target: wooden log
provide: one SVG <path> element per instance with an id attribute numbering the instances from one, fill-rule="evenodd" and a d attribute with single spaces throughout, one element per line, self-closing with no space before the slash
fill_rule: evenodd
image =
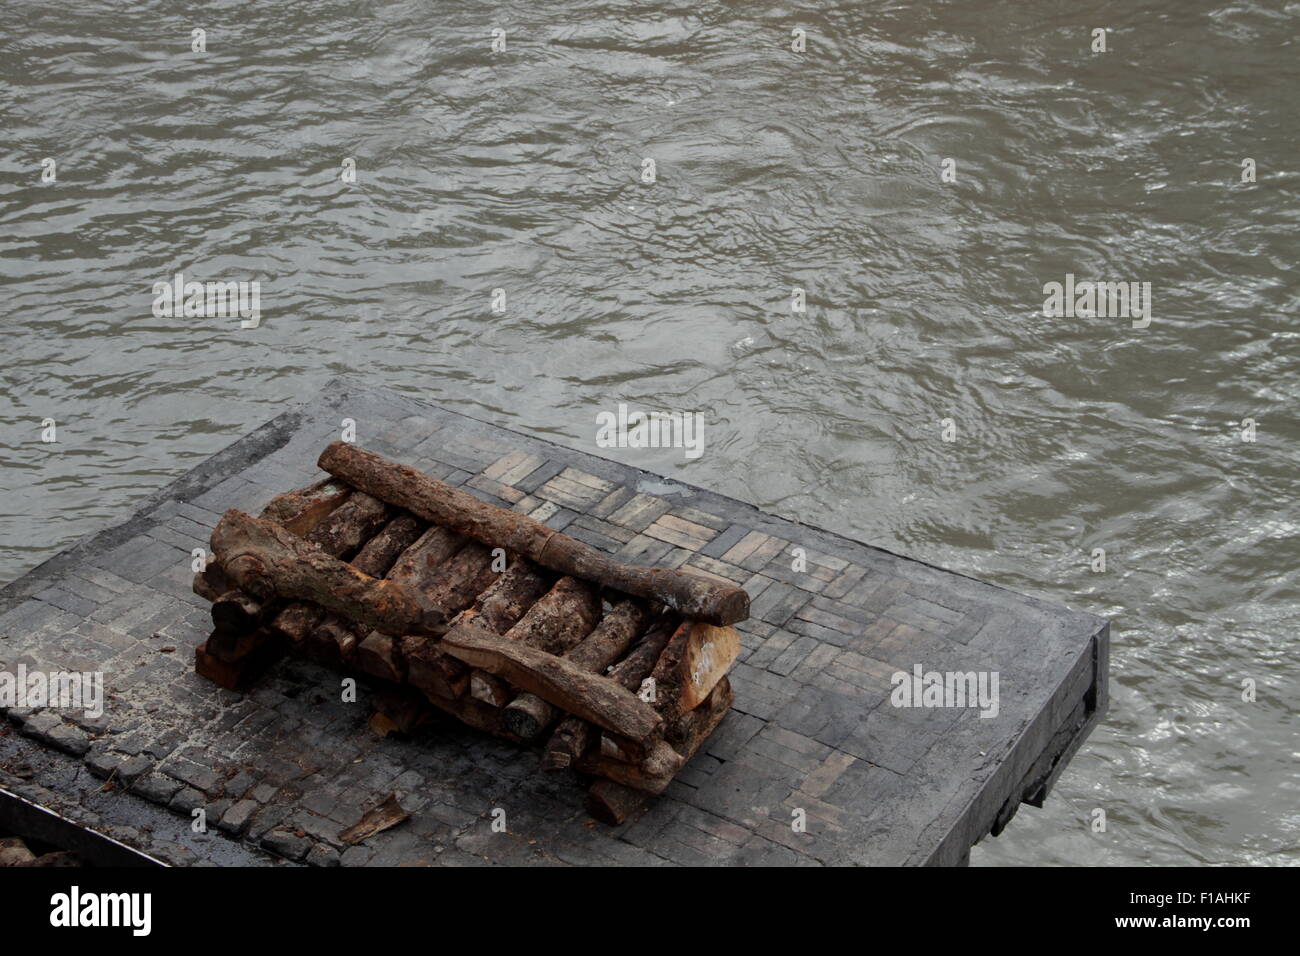
<path id="1" fill-rule="evenodd" d="M 507 633 L 509 639 L 549 654 L 562 654 L 582 640 L 595 626 L 601 611 L 601 603 L 594 589 L 586 583 L 570 577 L 562 577 L 546 594 L 541 597 Z"/>
<path id="2" fill-rule="evenodd" d="M 272 628 L 292 645 L 297 647 L 302 645 L 313 628 L 324 612 L 319 606 L 301 601 L 292 601 L 286 604 L 282 603 L 272 622 Z"/>
<path id="3" fill-rule="evenodd" d="M 509 638 L 552 654 L 560 654 L 580 641 L 594 626 L 601 610 L 601 603 L 595 591 L 590 585 L 565 576 L 555 583 L 505 634 Z M 504 704 L 517 695 L 501 678 L 490 675 L 479 675 L 476 684 L 479 698 L 494 703 L 499 700 Z"/>
<path id="4" fill-rule="evenodd" d="M 506 570 L 486 589 L 480 593 L 473 606 L 465 610 L 453 621 L 453 625 L 469 620 L 496 633 L 505 633 L 520 620 L 529 608 L 550 589 L 550 577 L 525 558 L 509 556 Z M 504 706 L 514 695 L 514 691 L 501 679 L 483 672 L 470 672 L 468 695 L 495 707 Z"/>
<path id="5" fill-rule="evenodd" d="M 599 612 L 599 601 L 589 586 L 569 578 L 561 579 L 547 589 L 546 578 L 528 558 L 518 558 L 526 569 L 511 590 L 490 594 L 485 592 L 484 600 L 461 616 L 460 620 L 468 620 L 495 633 L 505 633 L 512 639 L 543 648 L 580 639 L 582 628 L 589 628 Z M 473 675 L 468 687 L 471 695 L 494 706 L 505 704 L 516 694 L 508 684 L 496 676 L 480 671 Z M 537 598 L 538 584 L 543 593 Z"/>
<path id="6" fill-rule="evenodd" d="M 354 568 L 373 577 L 383 577 L 390 571 L 401 554 L 419 538 L 423 529 L 423 523 L 407 513 L 390 520 L 380 532 L 364 544 L 351 563 Z M 316 626 L 310 636 L 311 643 L 328 659 L 346 663 L 351 662 L 368 628 L 329 612 Z"/>
<path id="7" fill-rule="evenodd" d="M 438 642 L 422 635 L 407 634 L 398 638 L 397 647 L 406 671 L 406 681 L 424 693 L 445 698 L 457 698 L 468 694 L 470 669 L 461 661 L 443 652 Z"/>
<path id="8" fill-rule="evenodd" d="M 625 599 L 616 603 L 588 635 L 563 654 L 566 658 L 580 668 L 599 674 L 621 657 L 644 628 L 649 618 L 649 611 L 644 602 L 634 599 Z M 508 729 L 523 740 L 533 740 L 554 721 L 559 714 L 552 705 L 534 694 L 525 693 L 518 696 L 506 706 L 503 718 Z"/>
<path id="9" fill-rule="evenodd" d="M 477 595 L 489 587 L 499 575 L 492 568 L 492 554 L 489 548 L 474 542 L 468 542 L 439 570 L 437 582 L 428 595 L 431 603 L 440 608 L 449 622 L 473 603 Z"/>
<path id="10" fill-rule="evenodd" d="M 429 581 L 439 565 L 453 554 L 464 542 L 464 538 L 449 530 L 435 526 L 429 528 L 400 554 L 387 573 L 386 578 L 400 581 L 413 587 L 422 588 Z M 362 627 L 356 627 L 355 631 L 359 636 L 364 635 L 357 646 L 354 662 L 357 667 L 374 676 L 399 683 L 405 682 L 408 668 L 401 652 L 399 637 Z"/>
<path id="11" fill-rule="evenodd" d="M 581 639 L 582 634 L 592 626 L 600 609 L 599 599 L 587 584 L 563 577 L 530 605 L 504 632 L 490 626 L 482 619 L 483 615 L 474 616 L 472 611 L 462 616 L 461 620 L 469 620 L 477 625 L 541 649 L 549 649 Z M 479 672 L 471 682 L 470 693 L 480 699 L 497 706 L 510 700 L 516 694 L 501 678 Z M 524 593 L 495 595 L 496 603 L 503 606 L 488 610 L 501 624 L 523 603 Z M 530 594 L 543 577 L 540 573 L 524 577 L 520 590 Z"/>
<path id="12" fill-rule="evenodd" d="M 622 563 L 529 517 L 484 502 L 469 493 L 344 442 L 332 442 L 320 456 L 318 466 L 359 489 L 432 522 L 447 526 L 484 544 L 522 554 L 545 568 L 668 605 L 683 615 L 723 626 L 748 617 L 749 599 L 743 588 L 678 570 L 649 568 Z"/>
<path id="13" fill-rule="evenodd" d="M 406 665 L 397 645 L 398 638 L 373 630 L 358 644 L 355 655 L 355 665 L 361 670 L 376 677 L 402 684 L 406 679 Z"/>
<path id="14" fill-rule="evenodd" d="M 339 558 L 346 558 L 354 554 L 386 524 L 393 515 L 394 509 L 385 502 L 361 492 L 354 492 L 342 504 L 314 527 L 305 537 L 326 553 Z"/>
<path id="15" fill-rule="evenodd" d="M 277 631 L 272 624 L 286 605 L 283 600 L 273 597 L 264 601 L 255 599 L 237 588 L 233 588 L 213 601 L 210 611 L 214 626 L 207 641 L 208 652 L 219 659 L 233 662 L 245 653 L 250 645 Z"/>
<path id="16" fill-rule="evenodd" d="M 307 645 L 311 654 L 317 659 L 333 667 L 339 667 L 351 664 L 355 658 L 361 639 L 352 626 L 332 612 L 326 612 L 307 637 Z"/>
<path id="17" fill-rule="evenodd" d="M 476 729 L 512 740 L 514 739 L 503 728 L 500 721 L 500 710 L 470 697 L 448 698 L 426 692 L 425 696 L 432 704 L 467 725 Z"/>
<path id="18" fill-rule="evenodd" d="M 680 624 L 676 615 L 669 613 L 653 621 L 645 635 L 626 657 L 608 672 L 608 677 L 632 692 L 639 690 L 643 682 L 652 672 L 658 659 Z M 599 737 L 589 723 L 577 717 L 567 716 L 560 721 L 547 743 L 542 761 L 542 768 L 548 770 L 561 770 L 570 767 L 577 758 L 587 752 L 598 743 Z"/>
<path id="19" fill-rule="evenodd" d="M 492 706 L 500 708 L 504 707 L 515 698 L 515 691 L 502 679 L 480 671 L 470 671 L 468 692 L 470 696 Z"/>
<path id="20" fill-rule="evenodd" d="M 462 613 L 455 623 L 472 618 L 476 624 L 496 633 L 505 633 L 519 621 L 534 603 L 548 591 L 552 582 L 536 565 L 524 558 L 510 556 L 507 568 L 488 588 L 481 593 L 472 608 Z"/>
<path id="21" fill-rule="evenodd" d="M 262 517 L 275 521 L 299 536 L 305 536 L 349 497 L 351 489 L 333 477 L 327 477 L 303 489 L 277 496 L 262 511 Z M 240 610 L 229 608 L 219 611 L 214 607 L 214 625 L 218 630 L 251 631 L 279 612 L 279 607 L 263 607 L 245 595 L 247 601 Z M 193 590 L 214 603 L 232 590 L 219 564 L 210 555 L 205 568 L 195 575 Z M 226 643 L 220 637 L 216 645 Z"/>
<path id="22" fill-rule="evenodd" d="M 427 602 L 422 593 L 393 580 L 371 578 L 273 523 L 252 517 L 232 508 L 223 516 L 212 534 L 213 551 L 234 584 L 263 601 L 274 595 L 311 601 L 353 619 L 390 632 L 441 634 L 447 624 L 441 612 Z"/>
<path id="23" fill-rule="evenodd" d="M 574 763 L 579 771 L 602 777 L 632 788 L 654 795 L 661 794 L 684 764 L 683 758 L 663 738 L 650 742 L 645 759 L 639 764 L 607 756 L 598 750 L 583 755 Z"/>
<path id="24" fill-rule="evenodd" d="M 242 656 L 233 661 L 224 660 L 210 653 L 206 641 L 195 648 L 195 670 L 197 674 L 229 690 L 244 691 L 256 681 L 283 654 L 283 644 L 268 634 L 252 644 Z"/>
<path id="25" fill-rule="evenodd" d="M 210 601 L 214 601 L 231 590 L 229 583 L 219 565 L 209 559 L 204 569 L 195 575 L 192 587 L 194 593 Z"/>
<path id="26" fill-rule="evenodd" d="M 446 528 L 433 525 L 399 556 L 385 578 L 427 594 L 436 586 L 440 568 L 466 544 L 466 538 Z M 356 664 L 368 673 L 398 682 L 410 680 L 410 672 L 403 635 L 386 633 L 378 629 L 370 631 L 357 647 Z M 445 663 L 438 664 L 436 651 L 433 656 L 417 654 L 416 670 L 417 686 L 421 691 L 441 693 L 445 696 L 455 696 L 450 680 L 442 675 L 449 666 Z M 410 639 L 410 652 L 415 655 L 424 642 Z"/>
<path id="27" fill-rule="evenodd" d="M 630 745 L 622 738 L 602 733 L 599 743 L 599 752 L 602 757 L 617 760 L 621 762 L 636 764 L 641 762 L 645 755 L 644 750 Z"/>
<path id="28" fill-rule="evenodd" d="M 588 788 L 587 803 L 588 812 L 597 820 L 612 826 L 621 824 L 644 806 L 648 796 L 644 793 L 606 779 L 598 779 Z"/>
<path id="29" fill-rule="evenodd" d="M 555 771 L 567 769 L 572 766 L 575 759 L 589 750 L 598 739 L 598 733 L 592 725 L 580 718 L 569 715 L 561 719 L 552 732 L 546 743 L 541 762 L 541 769 Z"/>
<path id="30" fill-rule="evenodd" d="M 277 496 L 262 510 L 261 517 L 279 524 L 290 532 L 304 537 L 327 516 L 349 498 L 352 488 L 332 477 L 327 477 L 303 489 Z"/>
<path id="31" fill-rule="evenodd" d="M 606 677 L 592 674 L 565 660 L 465 622 L 450 630 L 439 644 L 443 650 L 468 664 L 502 677 L 521 689 L 535 694 L 564 710 L 638 743 L 646 741 L 662 727 L 662 718 L 648 705 L 625 688 Z"/>
<path id="32" fill-rule="evenodd" d="M 268 610 L 266 605 L 239 590 L 229 590 L 213 600 L 210 612 L 214 627 L 219 631 L 226 631 L 236 635 L 248 632 L 262 624 Z"/>
<path id="33" fill-rule="evenodd" d="M 277 496 L 262 510 L 262 517 L 275 521 L 300 536 L 307 534 L 351 494 L 352 489 L 330 476 L 304 489 Z M 196 574 L 193 588 L 195 593 L 214 601 L 231 590 L 219 564 L 209 558 L 204 570 Z"/>
<path id="34" fill-rule="evenodd" d="M 670 728 L 669 736 L 677 740 L 672 746 L 688 762 L 724 719 L 734 702 L 734 693 L 728 678 L 724 676 L 716 685 L 702 704 L 678 720 L 676 727 Z"/>
<path id="35" fill-rule="evenodd" d="M 393 568 L 397 561 L 423 534 L 425 527 L 420 520 L 410 514 L 400 514 L 389 521 L 377 534 L 364 544 L 351 563 L 357 570 L 375 577 L 385 576 Z"/>
<path id="36" fill-rule="evenodd" d="M 305 538 L 326 553 L 337 558 L 344 558 L 353 553 L 382 527 L 392 513 L 391 506 L 364 493 L 354 492 L 346 500 L 310 529 Z M 295 646 L 301 646 L 325 615 L 324 608 L 301 602 L 288 602 L 274 617 L 274 628 Z"/>
<path id="37" fill-rule="evenodd" d="M 267 618 L 282 604 L 278 600 L 265 603 L 254 600 L 240 590 L 231 590 L 213 602 L 211 610 L 214 627 L 206 643 L 207 653 L 220 660 L 233 663 L 241 659 L 266 638 L 272 632 L 263 626 Z"/>
<path id="38" fill-rule="evenodd" d="M 733 628 L 712 626 L 702 622 L 691 621 L 681 624 L 656 663 L 653 673 L 652 701 L 656 709 L 670 722 L 679 715 L 699 705 L 725 675 L 738 656 L 741 648 L 740 636 Z"/>
<path id="39" fill-rule="evenodd" d="M 429 587 L 437 568 L 455 554 L 465 543 L 464 537 L 445 527 L 432 526 L 397 559 L 387 576 L 387 578 L 421 588 Z"/>
<path id="40" fill-rule="evenodd" d="M 729 681 L 724 677 L 714 688 L 702 706 L 691 712 L 689 717 L 678 718 L 687 722 L 675 735 L 681 739 L 675 747 L 662 739 L 649 748 L 647 759 L 638 765 L 606 757 L 597 752 L 586 753 L 575 761 L 575 767 L 580 771 L 609 779 L 622 785 L 654 795 L 662 793 L 676 774 L 695 754 L 721 722 L 732 705 L 734 697 Z"/>
<path id="41" fill-rule="evenodd" d="M 467 542 L 461 549 L 437 569 L 426 597 L 449 621 L 471 604 L 477 594 L 487 588 L 496 574 L 491 568 L 492 556 L 488 548 L 475 542 Z M 458 697 L 468 693 L 470 668 L 456 658 L 445 655 L 429 639 L 415 635 L 404 635 L 399 646 L 407 660 L 408 681 L 421 689 L 448 697 Z"/>

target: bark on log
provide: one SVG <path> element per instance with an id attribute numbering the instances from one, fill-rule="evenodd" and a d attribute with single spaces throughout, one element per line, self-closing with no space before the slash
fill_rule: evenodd
<path id="1" fill-rule="evenodd" d="M 650 613 L 644 603 L 635 599 L 625 599 L 615 604 L 590 634 L 566 652 L 564 656 L 575 665 L 587 671 L 600 674 L 623 654 L 645 627 Z M 533 740 L 554 721 L 559 714 L 552 705 L 534 694 L 525 693 L 520 695 L 506 706 L 503 720 L 510 731 L 523 740 Z"/>
<path id="2" fill-rule="evenodd" d="M 601 601 L 589 583 L 571 578 L 560 578 L 505 635 L 511 639 L 550 654 L 561 654 L 574 646 L 591 630 L 601 613 Z M 523 708 L 516 710 L 511 719 L 519 724 L 508 724 L 508 730 L 526 740 L 532 740 L 546 725 L 537 726 L 533 719 L 543 715 L 538 708 L 528 708 L 525 701 Z M 485 701 L 504 696 L 507 701 L 516 694 L 499 678 L 487 674 L 479 681 L 484 687 L 479 696 Z"/>
<path id="3" fill-rule="evenodd" d="M 419 539 L 400 556 L 388 574 L 388 578 L 420 588 L 428 587 L 437 568 L 456 553 L 465 543 L 464 537 L 445 527 L 432 526 Z"/>
<path id="4" fill-rule="evenodd" d="M 209 559 L 206 567 L 195 575 L 192 587 L 194 593 L 212 602 L 231 590 L 229 583 L 219 565 Z"/>
<path id="5" fill-rule="evenodd" d="M 529 517 L 486 503 L 469 493 L 344 442 L 332 442 L 320 456 L 318 466 L 359 489 L 432 522 L 446 526 L 490 546 L 498 546 L 523 555 L 552 570 L 660 602 L 688 617 L 723 625 L 747 618 L 750 598 L 742 588 L 676 570 L 656 569 L 622 563 Z"/>
<path id="6" fill-rule="evenodd" d="M 695 754 L 724 718 L 732 705 L 734 697 L 729 681 L 724 676 L 701 706 L 682 719 L 685 723 L 673 734 L 681 739 L 675 747 L 662 740 L 657 742 L 640 766 L 601 756 L 598 752 L 585 754 L 575 762 L 576 768 L 583 772 L 607 778 L 623 785 L 655 795 L 662 793 L 676 774 Z"/>
<path id="7" fill-rule="evenodd" d="M 473 603 L 477 595 L 489 587 L 499 575 L 492 568 L 492 554 L 489 548 L 474 542 L 468 542 L 440 569 L 437 582 L 428 595 L 430 602 L 442 610 L 447 620 L 451 620 Z"/>
<path id="8" fill-rule="evenodd" d="M 527 559 L 510 555 L 506 570 L 488 588 L 481 592 L 472 607 L 462 612 L 452 621 L 453 625 L 467 621 L 471 621 L 496 633 L 505 633 L 521 619 L 531 605 L 547 592 L 550 586 L 549 577 Z M 471 696 L 495 707 L 504 706 L 514 695 L 514 691 L 500 678 L 481 672 L 471 672 L 468 691 Z"/>
<path id="9" fill-rule="evenodd" d="M 610 670 L 607 676 L 628 690 L 636 692 L 651 673 L 657 661 L 679 624 L 677 616 L 670 613 L 662 616 L 654 621 L 643 638 L 622 661 Z M 589 723 L 577 717 L 567 715 L 557 726 L 548 741 L 542 761 L 542 768 L 548 770 L 561 770 L 570 767 L 574 761 L 598 743 L 599 737 Z"/>
<path id="10" fill-rule="evenodd" d="M 245 594 L 242 600 L 226 597 L 232 589 L 219 564 L 210 557 L 205 569 L 196 574 L 193 587 L 194 592 L 214 603 L 212 611 L 214 626 L 219 633 L 216 641 L 210 642 L 210 651 L 220 657 L 230 652 L 230 644 L 242 634 L 257 628 L 280 611 L 280 605 L 263 606 Z M 305 536 L 349 497 L 353 490 L 333 477 L 327 477 L 305 488 L 275 497 L 262 511 L 262 517 L 277 522 L 299 536 Z M 215 604 L 224 598 L 232 601 L 229 606 L 218 609 Z"/>
<path id="11" fill-rule="evenodd" d="M 450 620 L 472 603 L 476 595 L 487 587 L 495 575 L 491 568 L 492 556 L 489 548 L 474 542 L 467 542 L 460 550 L 436 570 L 432 585 L 425 594 L 430 604 L 441 611 L 445 619 Z M 469 667 L 460 661 L 439 651 L 435 642 L 419 636 L 404 635 L 400 647 L 407 659 L 408 679 L 417 686 L 446 697 L 462 697 L 469 689 Z"/>
<path id="12" fill-rule="evenodd" d="M 575 766 L 579 771 L 603 777 L 626 786 L 655 795 L 661 794 L 684 764 L 684 758 L 662 738 L 651 742 L 644 761 L 639 764 L 605 756 L 598 750 L 584 755 L 576 761 Z"/>
<path id="13" fill-rule="evenodd" d="M 397 558 L 385 578 L 423 592 L 432 588 L 439 567 L 456 553 L 465 543 L 464 537 L 446 528 L 431 526 Z M 357 666 L 375 676 L 400 682 L 407 680 L 407 666 L 401 645 L 401 636 L 361 627 L 357 632 L 366 634 L 357 647 Z"/>
<path id="14" fill-rule="evenodd" d="M 467 694 L 469 681 L 469 669 L 460 661 L 442 652 L 439 648 L 438 642 L 422 635 L 404 634 L 398 640 L 397 647 L 405 667 L 407 682 L 426 693 L 448 698 L 456 698 Z"/>
<path id="15" fill-rule="evenodd" d="M 294 534 L 304 537 L 318 524 L 351 496 L 352 489 L 334 477 L 327 477 L 305 488 L 275 497 L 261 512 L 261 517 L 279 524 Z"/>
<path id="16" fill-rule="evenodd" d="M 232 582 L 262 601 L 274 595 L 314 602 L 350 618 L 391 632 L 440 634 L 447 623 L 439 610 L 428 604 L 421 592 L 391 580 L 379 580 L 364 574 L 276 525 L 232 509 L 223 516 L 212 535 L 213 550 Z"/>
<path id="17" fill-rule="evenodd" d="M 375 536 L 365 543 L 351 563 L 357 569 L 374 577 L 386 576 L 397 561 L 421 536 L 425 527 L 420 520 L 409 514 L 401 514 L 389 521 Z"/>
<path id="18" fill-rule="evenodd" d="M 506 634 L 508 638 L 549 654 L 562 654 L 582 640 L 595 626 L 601 611 L 601 603 L 594 589 L 586 583 L 570 577 L 562 577 L 546 594 L 540 598 Z"/>
<path id="19" fill-rule="evenodd" d="M 505 633 L 520 620 L 531 606 L 549 590 L 552 581 L 536 565 L 524 558 L 511 556 L 506 571 L 490 586 L 480 594 L 473 608 L 463 613 L 456 623 L 471 619 L 477 624 L 497 633 Z"/>
<path id="20" fill-rule="evenodd" d="M 306 540 L 315 544 L 325 553 L 337 558 L 344 558 L 354 552 L 384 524 L 392 512 L 391 506 L 364 493 L 352 492 L 345 501 L 317 523 L 306 535 Z M 290 602 L 274 617 L 273 627 L 295 646 L 301 646 L 325 615 L 323 608 L 301 602 Z M 327 662 L 333 663 L 332 655 L 324 655 Z"/>
<path id="21" fill-rule="evenodd" d="M 470 665 L 500 676 L 521 689 L 534 693 L 560 708 L 638 743 L 645 742 L 662 727 L 662 718 L 648 705 L 623 687 L 607 678 L 587 672 L 565 660 L 470 624 L 461 624 L 449 631 L 439 644 L 443 650 Z"/>
<path id="22" fill-rule="evenodd" d="M 588 791 L 587 802 L 588 812 L 597 820 L 612 826 L 621 824 L 644 806 L 648 798 L 644 793 L 606 779 L 599 779 L 592 783 Z"/>
<path id="23" fill-rule="evenodd" d="M 393 515 L 394 509 L 385 502 L 361 492 L 354 492 L 336 509 L 312 529 L 305 537 L 326 553 L 339 558 L 347 558 L 355 553 L 386 524 Z"/>
<path id="24" fill-rule="evenodd" d="M 401 554 L 419 538 L 423 527 L 422 522 L 407 513 L 390 520 L 380 532 L 364 544 L 351 563 L 354 568 L 373 577 L 383 577 L 389 572 Z M 311 642 L 322 656 L 345 663 L 351 662 L 368 628 L 333 613 L 327 613 L 309 637 Z"/>

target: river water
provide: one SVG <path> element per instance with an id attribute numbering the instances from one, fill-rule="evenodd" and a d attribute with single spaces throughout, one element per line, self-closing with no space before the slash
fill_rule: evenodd
<path id="1" fill-rule="evenodd" d="M 79 536 L 122 519 L 141 498 L 341 372 L 594 452 L 594 414 L 617 406 L 704 412 L 706 452 L 694 461 L 669 448 L 606 454 L 892 550 L 1113 619 L 1113 705 L 1042 811 L 1024 808 L 1004 834 L 974 850 L 977 864 L 1296 863 L 1300 822 L 1294 706 L 1297 699 L 1297 336 L 1299 3 L 1177 1 L 770 4 L 359 2 L 7 3 L 0 33 L 0 342 L 0 579 L 9 581 Z M 154 317 L 152 286 L 180 271 L 190 280 L 260 281 L 261 325 L 243 330 L 237 317 Z M 1067 277 L 1151 284 L 1150 321 L 1112 314 L 1044 316 L 1044 285 Z M 59 442 L 41 442 L 42 420 L 53 418 Z M 1106 810 L 1107 832 L 1092 832 L 1093 808 Z"/>

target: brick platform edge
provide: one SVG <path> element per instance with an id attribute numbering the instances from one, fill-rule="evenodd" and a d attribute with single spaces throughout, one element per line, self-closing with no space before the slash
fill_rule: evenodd
<path id="1" fill-rule="evenodd" d="M 0 786 L 29 789 L 64 814 L 172 863 L 258 864 L 278 859 L 321 865 L 643 864 L 948 865 L 965 863 L 973 843 L 1005 826 L 1022 801 L 1039 805 L 1106 708 L 1108 624 L 1101 618 L 1068 610 L 768 514 L 737 501 L 340 378 L 314 399 L 263 425 L 154 495 L 126 523 L 80 541 L 0 591 L 0 668 L 104 672 L 107 692 L 103 717 L 12 707 L 6 713 L 19 735 L 0 736 Z M 356 420 L 360 443 L 627 559 L 662 566 L 692 566 L 745 585 L 753 597 L 753 617 L 741 626 L 745 647 L 733 674 L 736 708 L 665 795 L 617 829 L 594 825 L 583 811 L 583 791 L 567 775 L 538 773 L 537 756 L 448 722 L 410 738 L 378 738 L 367 726 L 371 688 L 361 685 L 358 703 L 340 702 L 339 676 L 307 662 L 284 661 L 247 695 L 221 690 L 192 674 L 193 648 L 207 636 L 207 604 L 190 592 L 190 549 L 205 546 L 213 522 L 229 506 L 255 512 L 270 496 L 313 480 L 315 457 L 347 417 Z M 998 671 L 1002 698 L 999 716 L 985 720 L 969 709 L 900 709 L 889 706 L 890 675 L 916 663 L 931 671 Z M 412 819 L 357 846 L 344 846 L 338 833 L 393 791 Z M 210 832 L 194 835 L 189 821 L 202 808 Z M 794 547 L 805 548 L 808 570 L 792 571 Z M 806 833 L 790 826 L 796 810 L 807 816 Z M 505 810 L 506 832 L 492 828 L 497 810 Z"/>

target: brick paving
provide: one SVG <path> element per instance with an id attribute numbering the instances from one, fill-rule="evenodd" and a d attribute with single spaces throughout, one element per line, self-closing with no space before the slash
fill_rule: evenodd
<path id="1" fill-rule="evenodd" d="M 139 800 L 188 819 L 201 808 L 223 858 L 254 862 L 275 857 L 317 866 L 510 864 L 907 865 L 964 863 L 977 839 L 1000 831 L 1022 801 L 1038 804 L 1106 707 L 1107 622 L 757 511 L 746 504 L 343 379 L 314 399 L 256 430 L 156 495 L 127 523 L 84 540 L 0 591 L 0 669 L 104 672 L 106 711 L 98 720 L 41 708 L 7 713 L 26 750 L 111 780 L 126 815 Z M 228 507 L 256 513 L 273 495 L 319 478 L 314 461 L 346 417 L 356 421 L 357 443 L 511 508 L 626 560 L 708 573 L 744 585 L 752 597 L 752 618 L 740 625 L 744 648 L 733 672 L 735 709 L 664 795 L 619 828 L 594 824 L 583 811 L 584 791 L 569 775 L 538 772 L 538 755 L 448 721 L 409 737 L 379 737 L 367 727 L 374 687 L 362 683 L 355 704 L 341 701 L 340 675 L 309 662 L 285 659 L 246 695 L 222 690 L 193 674 L 193 651 L 210 629 L 206 602 L 191 593 L 191 548 L 206 547 L 211 526 Z M 957 708 L 896 708 L 890 703 L 891 675 L 918 664 L 928 671 L 994 671 L 1000 676 L 1000 708 L 996 718 Z M 394 791 L 412 819 L 357 846 L 343 846 L 337 834 Z M 115 826 L 113 801 L 100 796 L 85 818 L 94 826 Z M 203 862 L 201 843 L 177 855 L 175 862 Z M 77 819 L 80 804 L 63 793 L 61 813 Z"/>

